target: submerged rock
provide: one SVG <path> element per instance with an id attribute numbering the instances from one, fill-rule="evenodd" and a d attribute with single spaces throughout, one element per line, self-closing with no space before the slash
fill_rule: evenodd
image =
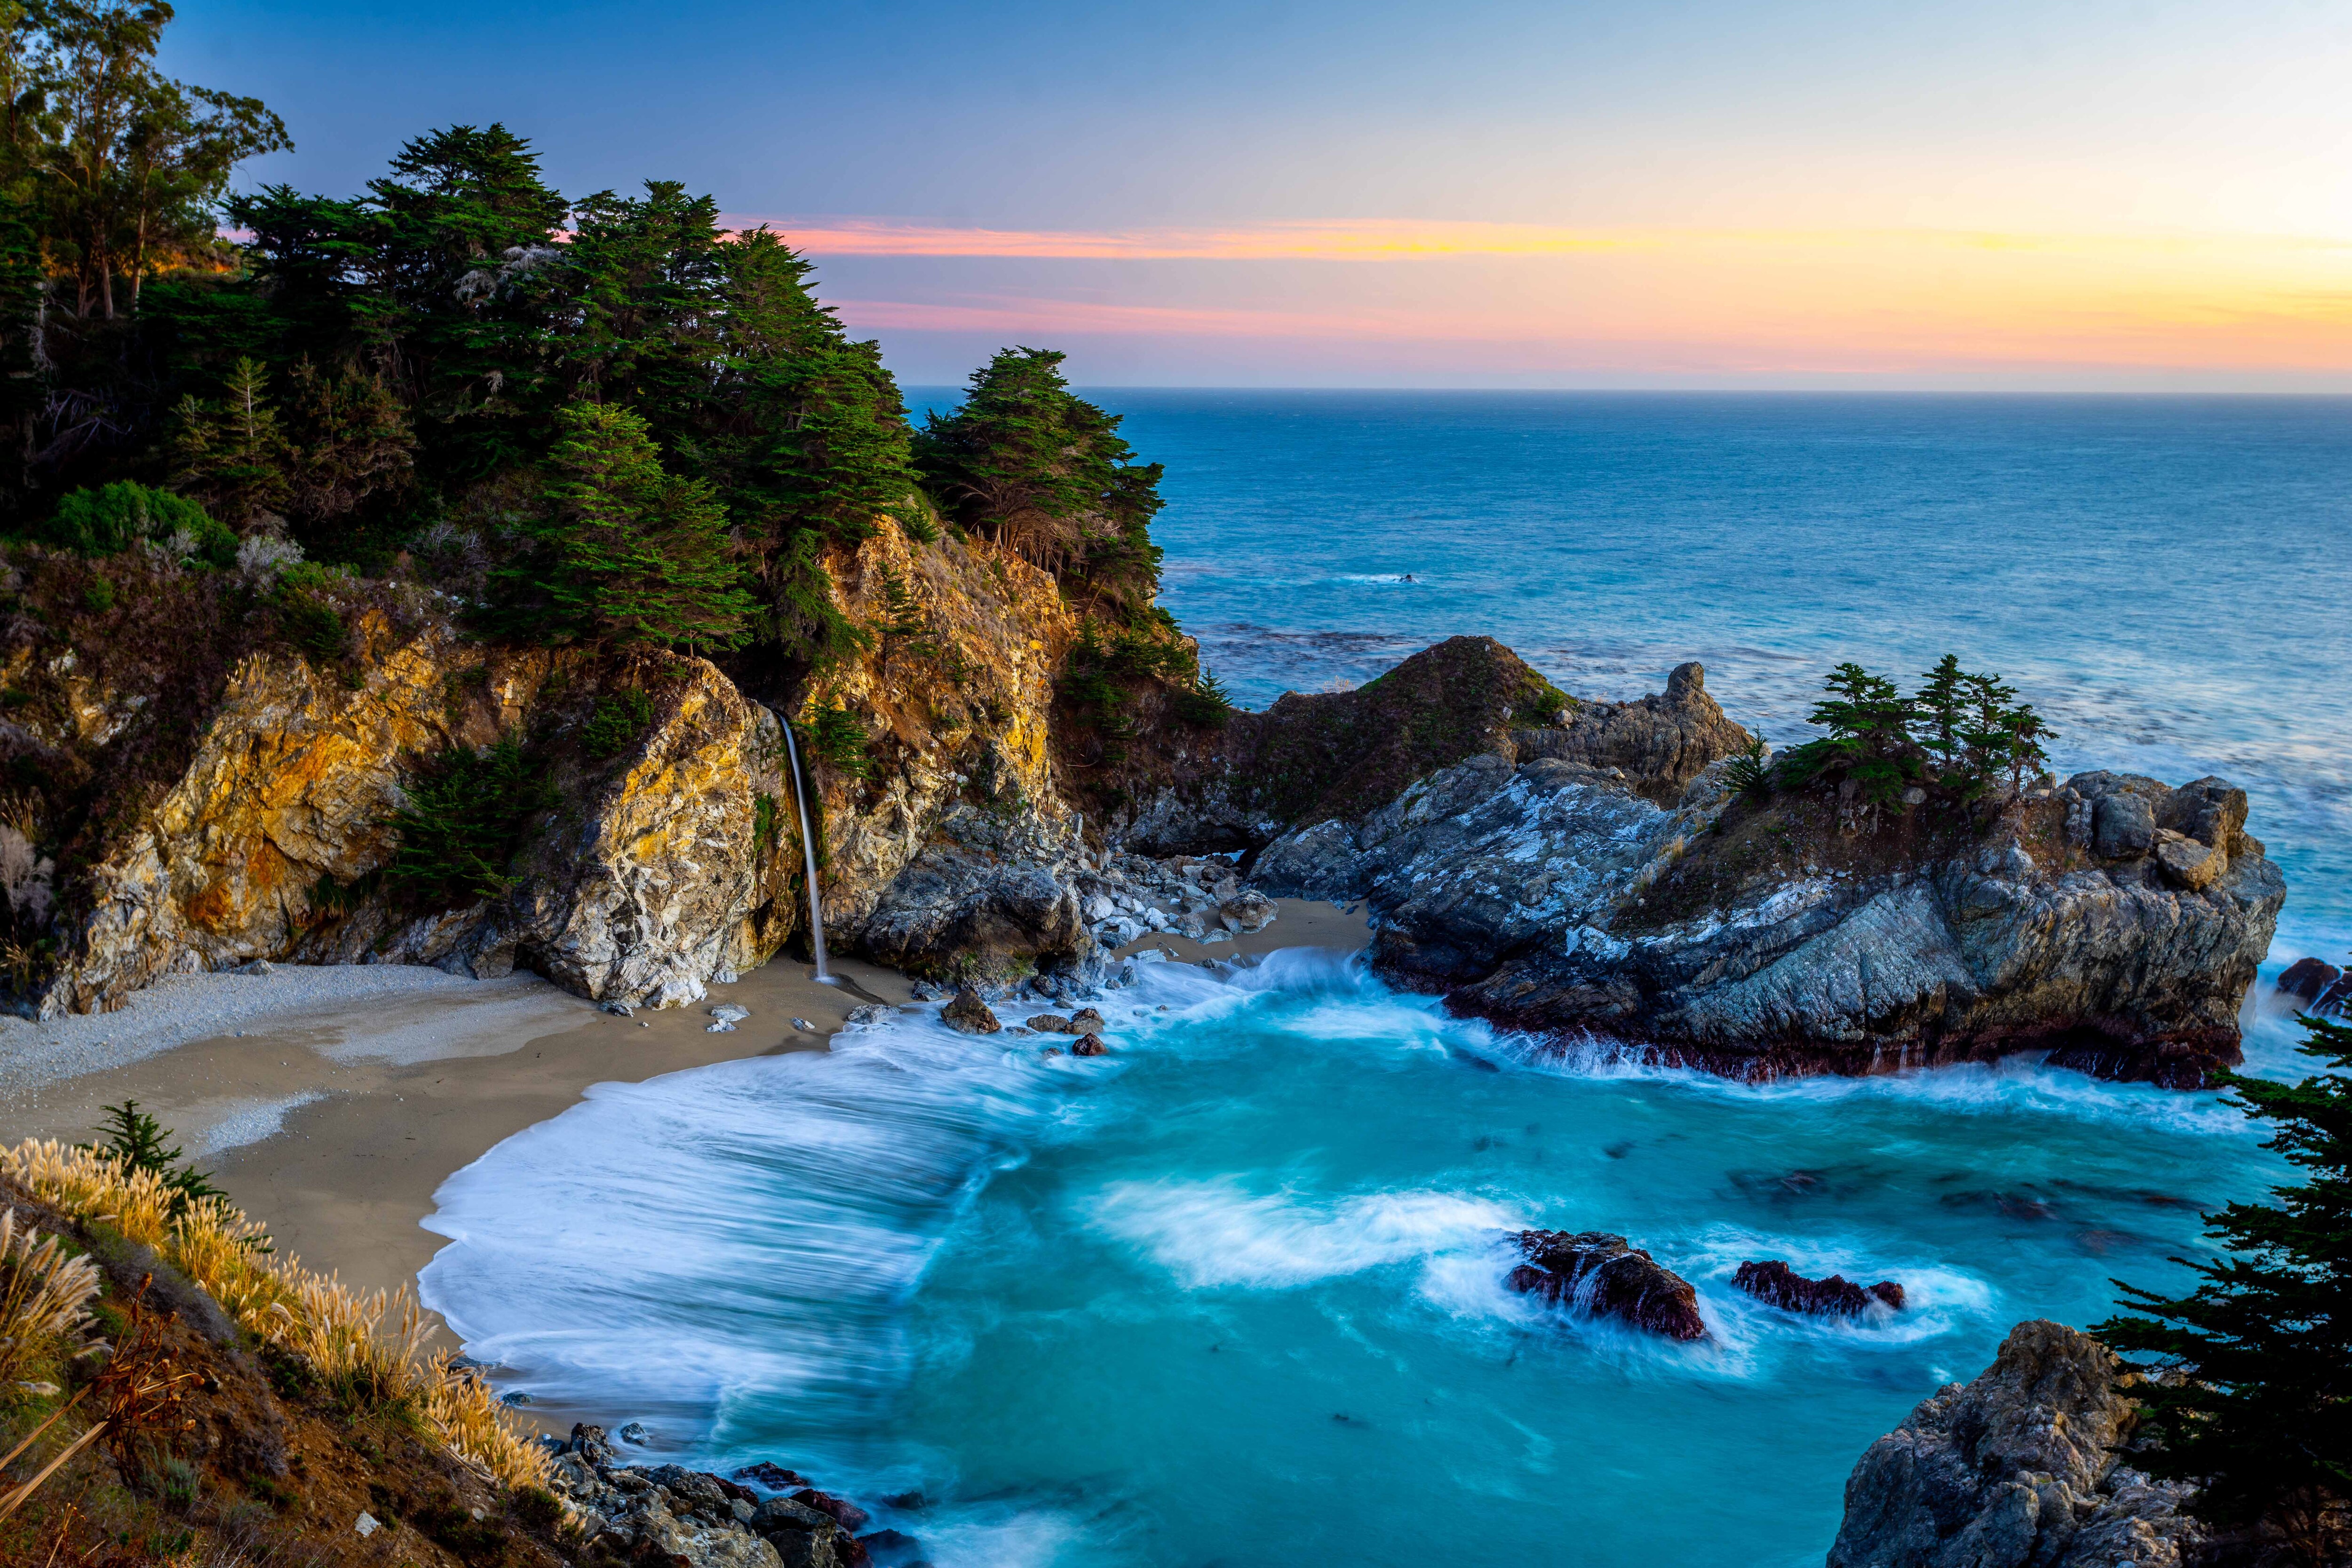
<path id="1" fill-rule="evenodd" d="M 1530 1230 L 1518 1233 L 1517 1243 L 1529 1261 L 1513 1269 L 1506 1281 L 1513 1289 L 1556 1304 L 1570 1302 L 1599 1316 L 1612 1317 L 1643 1330 L 1685 1342 L 1706 1338 L 1707 1329 L 1698 1311 L 1695 1288 L 1617 1234 Z"/>
<path id="2" fill-rule="evenodd" d="M 2112 1356 L 2097 1341 L 2054 1322 L 2033 1320 L 2014 1328 L 1991 1366 L 1968 1385 L 1948 1384 L 1866 1451 L 1846 1484 L 1844 1519 L 1827 1562 L 1832 1568 L 2178 1568 L 2200 1534 L 2183 1510 L 2189 1488 L 2149 1479 L 2123 1462 L 2137 1413 Z"/>
<path id="3" fill-rule="evenodd" d="M 942 1011 L 940 1019 L 950 1027 L 964 1033 L 982 1035 L 998 1033 L 1003 1026 L 992 1009 L 974 989 L 965 986 Z"/>
<path id="4" fill-rule="evenodd" d="M 1738 1288 L 1772 1305 L 1805 1313 L 1857 1315 L 1878 1304 L 1900 1311 L 1906 1305 L 1905 1289 L 1896 1282 L 1882 1281 L 1865 1288 L 1835 1274 L 1818 1281 L 1797 1275 L 1785 1260 L 1743 1261 L 1736 1271 L 1734 1282 Z"/>

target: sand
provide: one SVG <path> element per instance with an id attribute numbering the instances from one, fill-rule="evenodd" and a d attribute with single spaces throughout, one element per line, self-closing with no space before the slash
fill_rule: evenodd
<path id="1" fill-rule="evenodd" d="M 406 1286 L 446 1239 L 420 1228 L 441 1183 L 509 1135 L 561 1113 L 596 1082 L 641 1080 L 715 1062 L 824 1047 L 849 1010 L 870 1000 L 909 1005 L 912 985 L 899 973 L 848 960 L 833 966 L 855 989 L 816 984 L 809 965 L 781 958 L 688 1007 L 615 1017 L 531 974 L 480 983 L 405 966 L 278 967 L 266 975 L 226 974 L 174 978 L 138 994 L 117 1014 L 0 1026 L 0 1137 L 89 1138 L 103 1107 L 136 1098 L 215 1172 L 215 1183 L 269 1230 L 278 1249 L 368 1290 Z M 1213 945 L 1155 935 L 1120 951 L 1157 946 L 1179 962 L 1248 962 L 1279 947 L 1315 946 L 1354 952 L 1367 941 L 1363 917 L 1326 905 L 1283 900 L 1276 921 L 1263 931 Z M 750 1010 L 732 1033 L 709 1033 L 709 1008 L 730 1003 Z"/>

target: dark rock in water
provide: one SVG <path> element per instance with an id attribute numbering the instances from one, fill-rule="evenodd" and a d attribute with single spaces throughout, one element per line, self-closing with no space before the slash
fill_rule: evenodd
<path id="1" fill-rule="evenodd" d="M 857 1538 L 858 1542 L 867 1552 L 876 1568 L 915 1568 L 922 1560 L 922 1550 L 917 1538 L 893 1529 L 885 1529 Z"/>
<path id="2" fill-rule="evenodd" d="M 1906 1292 L 1900 1284 L 1885 1280 L 1865 1288 L 1834 1274 L 1822 1280 L 1811 1280 L 1795 1273 L 1784 1260 L 1744 1261 L 1735 1274 L 1735 1285 L 1770 1305 L 1801 1312 L 1856 1315 L 1879 1303 L 1898 1310 L 1906 1306 Z"/>
<path id="3" fill-rule="evenodd" d="M 812 1489 L 794 1493 L 791 1500 L 824 1513 L 844 1528 L 853 1531 L 863 1528 L 871 1521 L 866 1511 L 843 1499 Z"/>
<path id="4" fill-rule="evenodd" d="M 1107 1021 L 1096 1008 L 1088 1006 L 1074 1014 L 1069 1020 L 1066 1032 L 1082 1035 L 1101 1033 L 1108 1028 Z"/>
<path id="5" fill-rule="evenodd" d="M 2277 992 L 2305 1003 L 2305 1011 L 2315 1016 L 2332 1016 L 2345 1012 L 2352 1003 L 2352 979 L 2336 967 L 2314 957 L 2305 957 L 2290 965 L 2280 976 L 2276 984 Z"/>
<path id="6" fill-rule="evenodd" d="M 2200 1545 L 2200 1531 L 2181 1509 L 2190 1491 L 2182 1484 L 2152 1480 L 2122 1462 L 2138 1415 L 2109 1352 L 2095 1340 L 2053 1322 L 2033 1320 L 2013 1329 L 1990 1368 L 1968 1385 L 1948 1384 L 1864 1454 L 1846 1484 L 1844 1520 L 1827 1560 L 1830 1568 L 2175 1568 Z"/>
<path id="7" fill-rule="evenodd" d="M 644 1446 L 651 1441 L 651 1433 L 641 1422 L 632 1421 L 624 1425 L 614 1435 L 619 1441 L 636 1446 Z"/>
<path id="8" fill-rule="evenodd" d="M 978 1035 L 997 1033 L 1002 1027 L 1000 1021 L 976 991 L 968 987 L 959 991 L 956 996 L 941 1012 L 942 1022 L 961 1032 Z"/>
<path id="9" fill-rule="evenodd" d="M 1026 1026 L 1035 1032 L 1062 1034 L 1071 1032 L 1071 1020 L 1065 1016 L 1050 1014 L 1042 1014 L 1030 1017 L 1026 1022 Z"/>
<path id="10" fill-rule="evenodd" d="M 736 1479 L 751 1481 L 774 1490 L 809 1486 L 809 1480 L 793 1470 L 765 1460 L 738 1469 L 734 1474 Z"/>
<path id="11" fill-rule="evenodd" d="M 1071 1054 L 1081 1057 L 1096 1057 L 1107 1054 L 1107 1047 L 1097 1035 L 1088 1033 L 1071 1047 Z"/>
<path id="12" fill-rule="evenodd" d="M 1528 1230 L 1518 1234 L 1517 1242 L 1529 1262 L 1513 1269 L 1507 1281 L 1514 1290 L 1538 1295 L 1551 1303 L 1570 1302 L 1596 1314 L 1612 1317 L 1685 1342 L 1706 1338 L 1707 1330 L 1697 1310 L 1695 1288 L 1617 1234 Z"/>

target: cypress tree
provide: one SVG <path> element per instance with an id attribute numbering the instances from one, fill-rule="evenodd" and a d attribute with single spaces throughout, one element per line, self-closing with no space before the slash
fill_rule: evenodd
<path id="1" fill-rule="evenodd" d="M 614 648 L 669 647 L 724 649 L 743 642 L 752 605 L 731 559 L 722 509 L 707 482 L 666 472 L 643 416 L 605 405 L 576 404 L 561 411 L 545 493 L 550 513 L 533 528 L 541 547 L 527 563 L 506 573 L 554 637 L 583 639 Z"/>
<path id="2" fill-rule="evenodd" d="M 2189 1296 L 2168 1297 L 2118 1282 L 2126 1312 L 2095 1331 L 2145 1372 L 2169 1374 L 2134 1390 L 2157 1446 L 2132 1459 L 2152 1474 L 2198 1482 L 2194 1510 L 2214 1524 L 2244 1527 L 2264 1519 L 2279 1526 L 2304 1562 L 2318 1565 L 2341 1548 L 2342 1510 L 2352 1499 L 2352 1026 L 2305 1017 L 2304 1052 L 2334 1068 L 2292 1084 L 2232 1075 L 2222 1079 L 2246 1114 L 2273 1127 L 2267 1145 L 2305 1173 L 2302 1184 L 2273 1187 L 2270 1203 L 2234 1203 L 2206 1219 L 2207 1232 L 2229 1255 L 2190 1264 L 2201 1281 Z"/>

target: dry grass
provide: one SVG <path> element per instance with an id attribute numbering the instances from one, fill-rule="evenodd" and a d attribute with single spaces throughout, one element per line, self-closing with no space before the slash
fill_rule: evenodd
<path id="1" fill-rule="evenodd" d="M 410 1403 L 451 1449 L 509 1486 L 546 1486 L 549 1460 L 486 1384 L 451 1373 L 445 1356 L 421 1365 L 418 1353 L 426 1329 L 411 1290 L 363 1296 L 292 1258 L 260 1250 L 261 1227 L 224 1199 L 201 1200 L 172 1218 L 169 1191 L 154 1173 L 130 1169 L 112 1156 L 46 1140 L 0 1150 L 0 1169 L 42 1200 L 79 1220 L 105 1222 L 128 1239 L 151 1247 L 211 1295 L 240 1327 L 305 1361 L 318 1376 L 347 1397 L 373 1407 Z M 79 1259 L 95 1291 L 96 1270 Z"/>
<path id="2" fill-rule="evenodd" d="M 90 1258 L 67 1257 L 56 1237 L 43 1237 L 27 1226 L 19 1231 L 14 1209 L 7 1209 L 0 1217 L 0 1383 L 13 1381 L 32 1369 L 52 1343 L 78 1331 L 87 1320 L 86 1307 L 100 1289 L 100 1273 Z"/>

